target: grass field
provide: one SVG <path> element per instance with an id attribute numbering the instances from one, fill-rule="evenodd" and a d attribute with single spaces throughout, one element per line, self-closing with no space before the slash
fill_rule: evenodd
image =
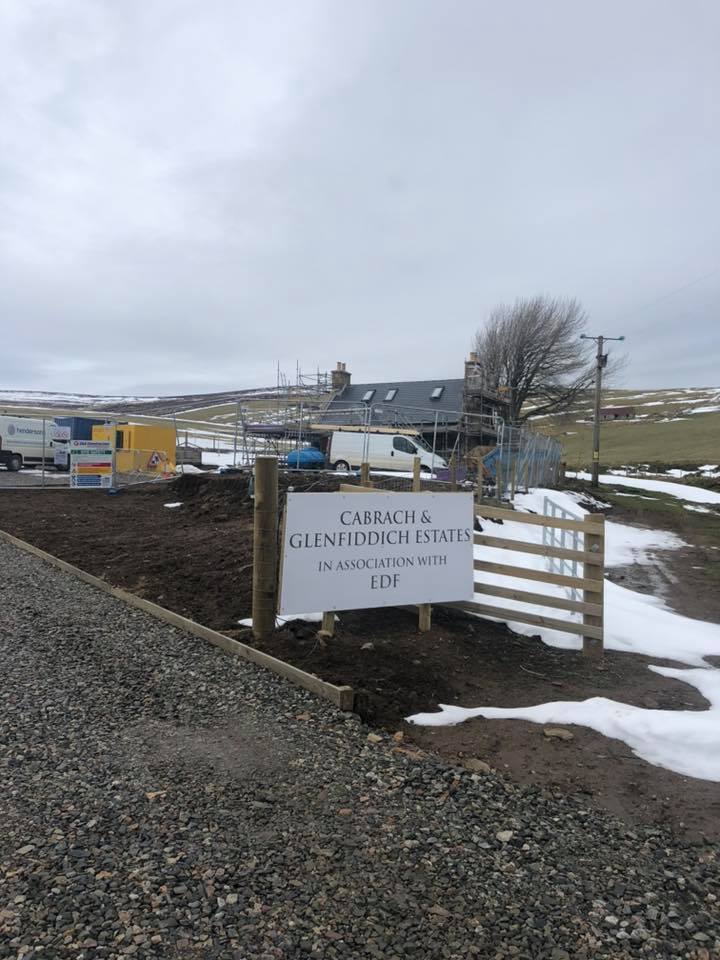
<path id="1" fill-rule="evenodd" d="M 300 409 L 300 400 L 296 398 L 275 398 L 269 397 L 241 401 L 244 415 L 246 420 L 267 422 L 279 417 L 287 416 L 289 411 L 293 411 L 299 417 Z M 218 405 L 204 407 L 185 412 L 186 417 L 191 415 L 193 419 L 222 424 L 234 424 L 237 413 L 237 403 L 225 403 Z M 330 399 L 330 395 L 320 397 L 302 398 L 303 404 L 306 408 L 310 403 L 315 407 Z"/>
<path id="2" fill-rule="evenodd" d="M 720 462 L 720 389 L 677 390 L 654 391 L 610 390 L 603 396 L 603 407 L 620 406 L 635 406 L 635 417 L 627 421 L 605 421 L 601 429 L 601 464 L 611 467 L 647 463 L 660 465 L 695 466 Z M 572 410 L 559 416 L 533 418 L 529 422 L 532 427 L 557 438 L 564 446 L 567 465 L 570 469 L 588 467 L 592 459 L 592 398 L 588 396 Z M 707 407 L 718 407 L 713 412 L 692 412 Z"/>

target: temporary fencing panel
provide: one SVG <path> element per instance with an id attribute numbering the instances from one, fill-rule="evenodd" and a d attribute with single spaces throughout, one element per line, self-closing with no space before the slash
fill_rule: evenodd
<path id="1" fill-rule="evenodd" d="M 134 483 L 160 479 L 175 476 L 174 466 L 165 450 L 137 449 L 128 450 L 124 449 L 116 451 L 116 459 L 115 482 L 116 486 L 124 486 Z"/>
<path id="2" fill-rule="evenodd" d="M 558 482 L 562 457 L 562 446 L 557 440 L 539 433 L 526 426 L 503 424 L 499 428 L 498 451 L 494 466 L 499 499 L 513 500 L 516 492 L 534 487 L 553 485 Z"/>

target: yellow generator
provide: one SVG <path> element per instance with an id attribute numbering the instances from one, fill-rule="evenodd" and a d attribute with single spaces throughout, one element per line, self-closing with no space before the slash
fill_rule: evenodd
<path id="1" fill-rule="evenodd" d="M 116 469 L 118 473 L 155 473 L 159 474 L 175 472 L 176 431 L 174 427 L 155 425 L 126 423 L 116 425 Z M 112 425 L 94 425 L 92 429 L 92 439 L 112 442 Z"/>

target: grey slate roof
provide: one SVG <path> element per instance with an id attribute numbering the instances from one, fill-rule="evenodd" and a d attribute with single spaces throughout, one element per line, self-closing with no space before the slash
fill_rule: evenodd
<path id="1" fill-rule="evenodd" d="M 439 425 L 457 423 L 463 410 L 464 379 L 436 379 L 417 381 L 351 384 L 333 398 L 320 420 L 327 423 L 364 423 L 363 411 L 369 404 L 362 399 L 372 389 L 374 393 L 369 403 L 372 414 L 371 423 L 378 425 L 396 426 L 401 427 L 405 425 L 421 426 L 434 424 L 437 412 Z M 431 399 L 432 391 L 439 387 L 443 388 L 442 394 L 438 400 Z M 390 390 L 398 390 L 393 400 L 385 402 L 385 398 Z"/>

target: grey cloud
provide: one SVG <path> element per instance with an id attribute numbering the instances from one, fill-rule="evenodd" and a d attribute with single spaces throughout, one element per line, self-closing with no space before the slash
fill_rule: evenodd
<path id="1" fill-rule="evenodd" d="M 717 379 L 720 272 L 668 298 L 664 295 L 717 268 L 720 125 L 715 94 L 720 76 L 716 48 L 720 11 L 713 2 L 623 4 L 438 2 L 427 0 L 245 3 L 148 1 L 142 5 L 12 0 L 4 5 L 0 108 L 7 119 L 0 132 L 0 308 L 8 335 L 4 355 L 5 386 L 134 392 L 221 389 L 273 381 L 275 364 L 329 367 L 338 358 L 365 379 L 458 374 L 472 334 L 494 303 L 537 292 L 579 296 L 590 313 L 591 332 L 625 333 L 631 360 L 624 380 L 636 387 L 708 384 Z"/>

